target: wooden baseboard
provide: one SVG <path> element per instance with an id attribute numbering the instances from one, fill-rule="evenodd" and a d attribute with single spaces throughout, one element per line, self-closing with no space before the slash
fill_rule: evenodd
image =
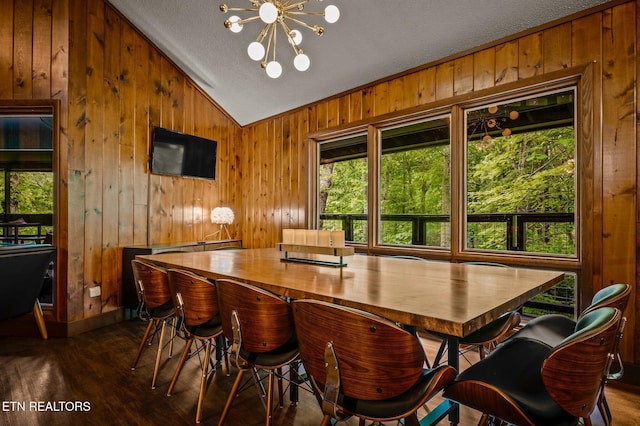
<path id="1" fill-rule="evenodd" d="M 95 329 L 110 325 L 115 324 L 124 320 L 124 309 L 121 308 L 93 317 L 77 321 L 69 322 L 60 322 L 56 321 L 45 313 L 45 319 L 47 331 L 50 338 L 60 338 L 74 336 Z M 36 321 L 32 313 L 8 320 L 0 321 L 0 337 L 24 337 L 41 338 Z"/>
<path id="2" fill-rule="evenodd" d="M 124 310 L 121 306 L 119 309 L 93 317 L 68 323 L 67 334 L 69 336 L 73 336 L 92 330 L 124 321 Z"/>

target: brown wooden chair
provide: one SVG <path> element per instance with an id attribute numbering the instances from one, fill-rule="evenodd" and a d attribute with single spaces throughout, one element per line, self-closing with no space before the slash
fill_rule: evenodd
<path id="1" fill-rule="evenodd" d="M 424 369 L 425 355 L 419 338 L 386 319 L 361 311 L 320 301 L 308 300 L 297 300 L 292 303 L 302 362 L 316 394 L 324 415 L 322 425 L 329 425 L 333 419 L 340 420 L 353 416 L 359 417 L 362 425 L 365 419 L 380 422 L 404 419 L 409 423 L 417 424 L 416 411 L 454 379 L 456 372 L 453 367 L 444 365 L 433 369 Z"/>
<path id="2" fill-rule="evenodd" d="M 576 321 L 563 315 L 551 314 L 538 317 L 530 321 L 520 330 L 511 337 L 518 339 L 534 339 L 545 343 L 549 345 L 554 346 L 574 332 Z M 627 284 L 616 283 L 603 288 L 594 295 L 590 305 L 580 314 L 579 318 L 594 310 L 604 307 L 614 307 L 624 313 L 631 294 L 631 286 Z M 617 344 L 614 352 L 616 364 L 615 373 L 607 372 L 606 380 L 616 380 L 621 378 L 624 371 L 624 366 L 618 346 Z M 605 425 L 610 425 L 612 417 L 604 392 L 604 384 L 598 402 L 598 408 L 603 418 Z M 625 320 L 622 320 L 618 341 L 621 339 Z"/>
<path id="3" fill-rule="evenodd" d="M 172 336 L 169 344 L 171 357 L 173 346 L 173 338 L 175 334 L 175 323 L 176 315 L 166 271 L 154 265 L 139 261 L 135 259 L 131 261 L 139 303 L 137 311 L 140 319 L 149 322 L 131 366 L 131 370 L 135 370 L 145 346 L 150 345 L 160 330 L 151 386 L 155 390 L 163 346 L 166 327 L 167 323 L 172 323 Z"/>
<path id="4" fill-rule="evenodd" d="M 186 343 L 166 395 L 171 396 L 184 365 L 191 352 L 191 348 L 194 341 L 202 346 L 194 353 L 199 354 L 204 346 L 204 356 L 201 360 L 201 378 L 196 413 L 196 423 L 200 423 L 202 410 L 202 404 L 210 375 L 215 371 L 217 362 L 212 361 L 212 348 L 215 344 L 216 339 L 222 335 L 222 324 L 220 319 L 217 293 L 215 285 L 205 278 L 187 271 L 169 269 L 167 272 L 170 285 L 175 293 L 176 310 L 181 320 L 186 339 Z M 217 351 L 224 355 L 224 350 Z"/>
<path id="5" fill-rule="evenodd" d="M 296 360 L 299 354 L 290 303 L 279 296 L 251 285 L 229 280 L 221 279 L 216 281 L 225 338 L 232 341 L 231 355 L 238 369 L 238 373 L 228 397 L 218 424 L 223 425 L 241 384 L 246 371 L 268 370 L 266 402 L 266 425 L 272 424 L 274 378 L 278 378 L 278 385 L 280 406 L 283 407 L 282 367 Z M 253 380 L 260 380 L 256 375 Z"/>
<path id="6" fill-rule="evenodd" d="M 611 361 L 611 354 L 614 349 L 622 316 L 618 309 L 606 307 L 586 313 L 576 324 L 574 333 L 553 347 L 537 340 L 523 339 L 511 339 L 501 345 L 487 357 L 462 372 L 444 392 L 445 397 L 483 412 L 480 424 L 487 424 L 490 417 L 518 425 L 576 425 L 582 418 L 585 425 L 591 425 L 590 415 L 596 406 L 604 375 Z"/>

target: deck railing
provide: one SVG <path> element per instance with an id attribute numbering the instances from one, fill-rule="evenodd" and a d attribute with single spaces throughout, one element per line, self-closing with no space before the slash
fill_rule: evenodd
<path id="1" fill-rule="evenodd" d="M 563 226 L 555 235 L 569 235 L 565 247 L 557 241 L 546 241 L 562 248 L 562 254 L 573 253 L 574 213 L 515 213 L 513 214 L 471 214 L 467 216 L 467 222 L 478 230 L 483 224 L 496 227 L 496 233 L 500 235 L 503 247 L 497 248 L 509 251 L 536 251 L 533 246 L 539 247 L 544 244 L 534 239 L 538 232 L 530 232 L 536 229 Z M 525 304 L 525 313 L 545 313 L 552 312 L 573 315 L 575 307 L 575 278 L 571 276 L 542 296 L 534 299 Z M 410 245 L 421 246 L 427 246 L 430 239 L 429 232 L 439 225 L 448 223 L 450 219 L 447 215 L 399 214 L 382 214 L 381 219 L 384 228 L 385 222 L 406 223 L 411 225 L 411 240 Z M 350 241 L 355 241 L 356 229 L 366 228 L 367 214 L 320 214 L 321 221 L 339 222 L 339 228 L 345 231 L 345 240 Z M 483 242 L 471 238 L 470 244 L 474 247 L 483 248 Z"/>

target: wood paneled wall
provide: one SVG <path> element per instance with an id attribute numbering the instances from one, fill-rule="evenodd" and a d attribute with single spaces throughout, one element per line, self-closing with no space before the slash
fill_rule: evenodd
<path id="1" fill-rule="evenodd" d="M 596 104 L 593 127 L 594 150 L 583 160 L 592 163 L 594 173 L 581 188 L 593 202 L 589 229 L 584 233 L 590 238 L 583 242 L 584 257 L 588 259 L 589 288 L 582 288 L 583 302 L 601 287 L 616 282 L 632 283 L 634 291 L 627 313 L 629 320 L 623 345 L 624 359 L 640 366 L 640 337 L 638 329 L 640 294 L 636 289 L 639 217 L 637 198 L 638 138 L 636 129 L 638 65 L 639 59 L 636 39 L 640 31 L 639 1 L 616 1 L 611 7 L 598 9 L 590 14 L 582 14 L 569 21 L 559 22 L 525 33 L 371 84 L 278 116 L 244 127 L 241 166 L 244 222 L 241 239 L 250 247 L 272 247 L 279 241 L 282 227 L 302 227 L 306 226 L 307 175 L 306 133 L 357 124 L 390 114 L 399 114 L 435 103 L 487 89 L 497 91 L 506 84 L 539 77 L 568 68 L 593 64 L 593 98 Z"/>
<path id="2" fill-rule="evenodd" d="M 57 284 L 61 289 L 54 314 L 59 322 L 72 323 L 117 311 L 121 305 L 121 247 L 129 245 L 192 241 L 199 240 L 217 230 L 209 220 L 209 213 L 213 207 L 225 204 L 237 210 L 236 181 L 240 127 L 154 46 L 103 0 L 0 0 L 0 98 L 17 100 L 60 99 L 60 142 L 56 153 L 59 160 L 58 178 L 56 242 L 59 250 Z M 151 127 L 156 125 L 218 140 L 217 180 L 213 181 L 150 175 L 148 166 L 149 136 Z M 101 297 L 89 297 L 89 287 L 101 287 Z"/>
<path id="3" fill-rule="evenodd" d="M 595 144 L 589 159 L 595 169 L 588 186 L 593 203 L 590 239 L 583 244 L 593 262 L 589 266 L 593 287 L 582 290 L 588 295 L 612 281 L 636 284 L 640 218 L 638 203 L 638 141 L 636 118 L 638 111 L 638 49 L 640 0 L 616 0 L 570 21 L 559 22 L 421 67 L 241 128 L 170 61 L 103 0 L 0 0 L 0 100 L 59 99 L 60 130 L 57 151 L 56 240 L 59 250 L 58 284 L 64 293 L 57 299 L 57 320 L 68 323 L 94 318 L 117 310 L 120 305 L 120 247 L 139 243 L 160 243 L 197 240 L 217 230 L 208 222 L 209 209 L 222 204 L 232 206 L 238 219 L 231 230 L 248 247 L 271 247 L 279 241 L 282 227 L 305 227 L 307 208 L 308 132 L 351 125 L 417 108 L 427 108 L 433 103 L 541 76 L 570 67 L 593 63 L 593 97 L 597 104 L 592 128 Z M 161 177 L 148 173 L 149 128 L 157 125 L 218 140 L 218 179 L 214 181 Z M 634 289 L 623 348 L 625 358 L 640 366 L 639 292 Z M 101 286 L 102 296 L 89 298 L 89 287 Z"/>

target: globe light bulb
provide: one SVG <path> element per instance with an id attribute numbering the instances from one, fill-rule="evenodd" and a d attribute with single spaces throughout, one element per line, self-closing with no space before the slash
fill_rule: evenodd
<path id="1" fill-rule="evenodd" d="M 295 68 L 299 71 L 305 71 L 309 68 L 310 64 L 310 60 L 308 56 L 303 53 L 299 53 L 294 59 L 294 64 Z"/>
<path id="2" fill-rule="evenodd" d="M 274 79 L 279 77 L 282 73 L 282 67 L 276 60 L 269 62 L 266 67 L 266 72 L 269 77 L 274 78 Z"/>
<path id="3" fill-rule="evenodd" d="M 340 12 L 338 8 L 334 5 L 330 5 L 325 8 L 325 20 L 329 23 L 333 23 L 337 22 L 340 16 Z"/>
<path id="4" fill-rule="evenodd" d="M 267 2 L 261 5 L 259 9 L 259 14 L 260 18 L 264 23 L 269 24 L 275 22 L 278 17 L 278 9 L 273 3 Z"/>
<path id="5" fill-rule="evenodd" d="M 289 35 L 291 40 L 292 40 L 295 45 L 300 45 L 300 44 L 302 40 L 302 35 L 300 31 L 296 30 L 292 30 Z"/>
<path id="6" fill-rule="evenodd" d="M 248 54 L 251 59 L 255 61 L 259 61 L 263 58 L 265 54 L 265 50 L 264 46 L 260 43 L 256 41 L 255 41 L 251 43 L 250 43 L 247 50 Z"/>
<path id="7" fill-rule="evenodd" d="M 241 32 L 243 28 L 243 25 L 238 22 L 242 19 L 235 15 L 228 18 L 231 25 L 229 28 L 232 32 L 237 33 Z"/>

